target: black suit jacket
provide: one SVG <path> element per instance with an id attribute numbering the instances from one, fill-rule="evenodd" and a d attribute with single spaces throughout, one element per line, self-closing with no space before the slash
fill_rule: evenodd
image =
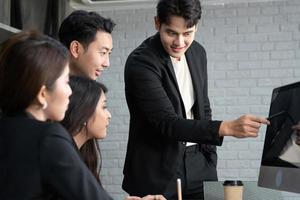
<path id="1" fill-rule="evenodd" d="M 27 114 L 23 113 L 13 117 L 5 117 L 0 119 L 0 200 L 9 200 L 50 199 L 91 200 L 111 200 L 109 196 L 97 182 L 95 178 L 81 159 L 71 137 L 61 125 L 57 123 L 45 122 L 37 121 Z"/>
<path id="2" fill-rule="evenodd" d="M 196 101 L 193 108 L 194 118 L 197 120 L 190 120 L 186 119 L 184 106 L 178 87 L 174 70 L 169 55 L 165 52 L 160 40 L 159 34 L 147 39 L 136 49 L 129 55 L 125 67 L 125 86 L 126 98 L 130 114 L 130 121 L 129 136 L 124 171 L 123 189 L 132 195 L 145 195 L 150 193 L 154 194 L 163 193 L 176 171 L 176 169 L 183 155 L 185 147 L 185 142 L 192 142 L 209 145 L 201 145 L 206 158 L 205 162 L 212 162 L 214 166 L 214 174 L 208 174 L 209 170 L 203 172 L 202 176 L 203 180 L 208 180 L 216 176 L 216 165 L 217 159 L 215 146 L 210 145 L 221 145 L 222 141 L 218 134 L 218 131 L 221 121 L 211 121 L 211 112 L 210 105 L 207 93 L 207 67 L 206 54 L 204 48 L 198 43 L 194 41 L 185 54 L 189 67 L 192 79 Z"/>

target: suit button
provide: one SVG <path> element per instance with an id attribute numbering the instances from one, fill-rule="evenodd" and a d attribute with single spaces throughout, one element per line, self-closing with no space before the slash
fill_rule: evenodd
<path id="1" fill-rule="evenodd" d="M 183 145 L 186 145 L 186 142 L 182 142 Z"/>

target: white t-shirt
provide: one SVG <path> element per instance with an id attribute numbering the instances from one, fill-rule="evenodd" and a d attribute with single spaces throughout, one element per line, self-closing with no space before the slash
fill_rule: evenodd
<path id="1" fill-rule="evenodd" d="M 175 58 L 171 57 L 171 59 L 175 73 L 181 96 L 181 97 L 183 101 L 186 113 L 186 118 L 189 119 L 194 119 L 192 108 L 195 102 L 194 91 L 190 71 L 185 56 L 181 56 L 183 57 L 179 60 Z M 196 143 L 187 142 L 187 146 L 195 145 Z"/>

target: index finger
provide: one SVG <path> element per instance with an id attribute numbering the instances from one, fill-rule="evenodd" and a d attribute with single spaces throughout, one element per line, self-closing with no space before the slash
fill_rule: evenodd
<path id="1" fill-rule="evenodd" d="M 251 116 L 251 118 L 253 121 L 267 125 L 271 124 L 270 123 L 270 122 L 267 118 L 254 116 Z"/>
<path id="2" fill-rule="evenodd" d="M 127 196 L 125 200 L 140 200 L 142 198 L 135 196 Z"/>
<path id="3" fill-rule="evenodd" d="M 166 198 L 162 195 L 158 195 L 159 200 L 166 200 Z"/>

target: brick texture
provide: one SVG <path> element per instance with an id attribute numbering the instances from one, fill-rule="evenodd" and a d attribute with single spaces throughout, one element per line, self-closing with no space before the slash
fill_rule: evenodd
<path id="1" fill-rule="evenodd" d="M 195 38 L 207 49 L 208 62 L 209 92 L 214 119 L 230 119 L 249 112 L 262 116 L 267 116 L 272 89 L 281 85 L 300 80 L 300 0 L 275 1 L 248 3 L 230 3 L 223 5 L 204 5 L 202 18 Z M 111 57 L 111 66 L 100 79 L 108 86 L 109 90 L 107 100 L 112 115 L 112 119 L 107 138 L 100 142 L 103 162 L 101 176 L 102 181 L 105 187 L 115 199 L 123 200 L 126 194 L 121 188 L 122 173 L 125 156 L 128 133 L 129 116 L 124 93 L 124 80 L 123 76 L 125 61 L 130 52 L 147 37 L 155 33 L 153 18 L 155 14 L 155 8 L 148 9 L 104 11 L 99 14 L 112 18 L 117 24 L 113 33 L 114 47 Z M 225 138 L 223 145 L 218 148 L 219 158 L 218 172 L 220 180 L 229 179 L 257 180 L 263 146 L 265 128 L 261 128 L 260 137 L 240 140 L 233 138 Z M 300 197 L 285 192 L 286 199 L 299 199 Z"/>

